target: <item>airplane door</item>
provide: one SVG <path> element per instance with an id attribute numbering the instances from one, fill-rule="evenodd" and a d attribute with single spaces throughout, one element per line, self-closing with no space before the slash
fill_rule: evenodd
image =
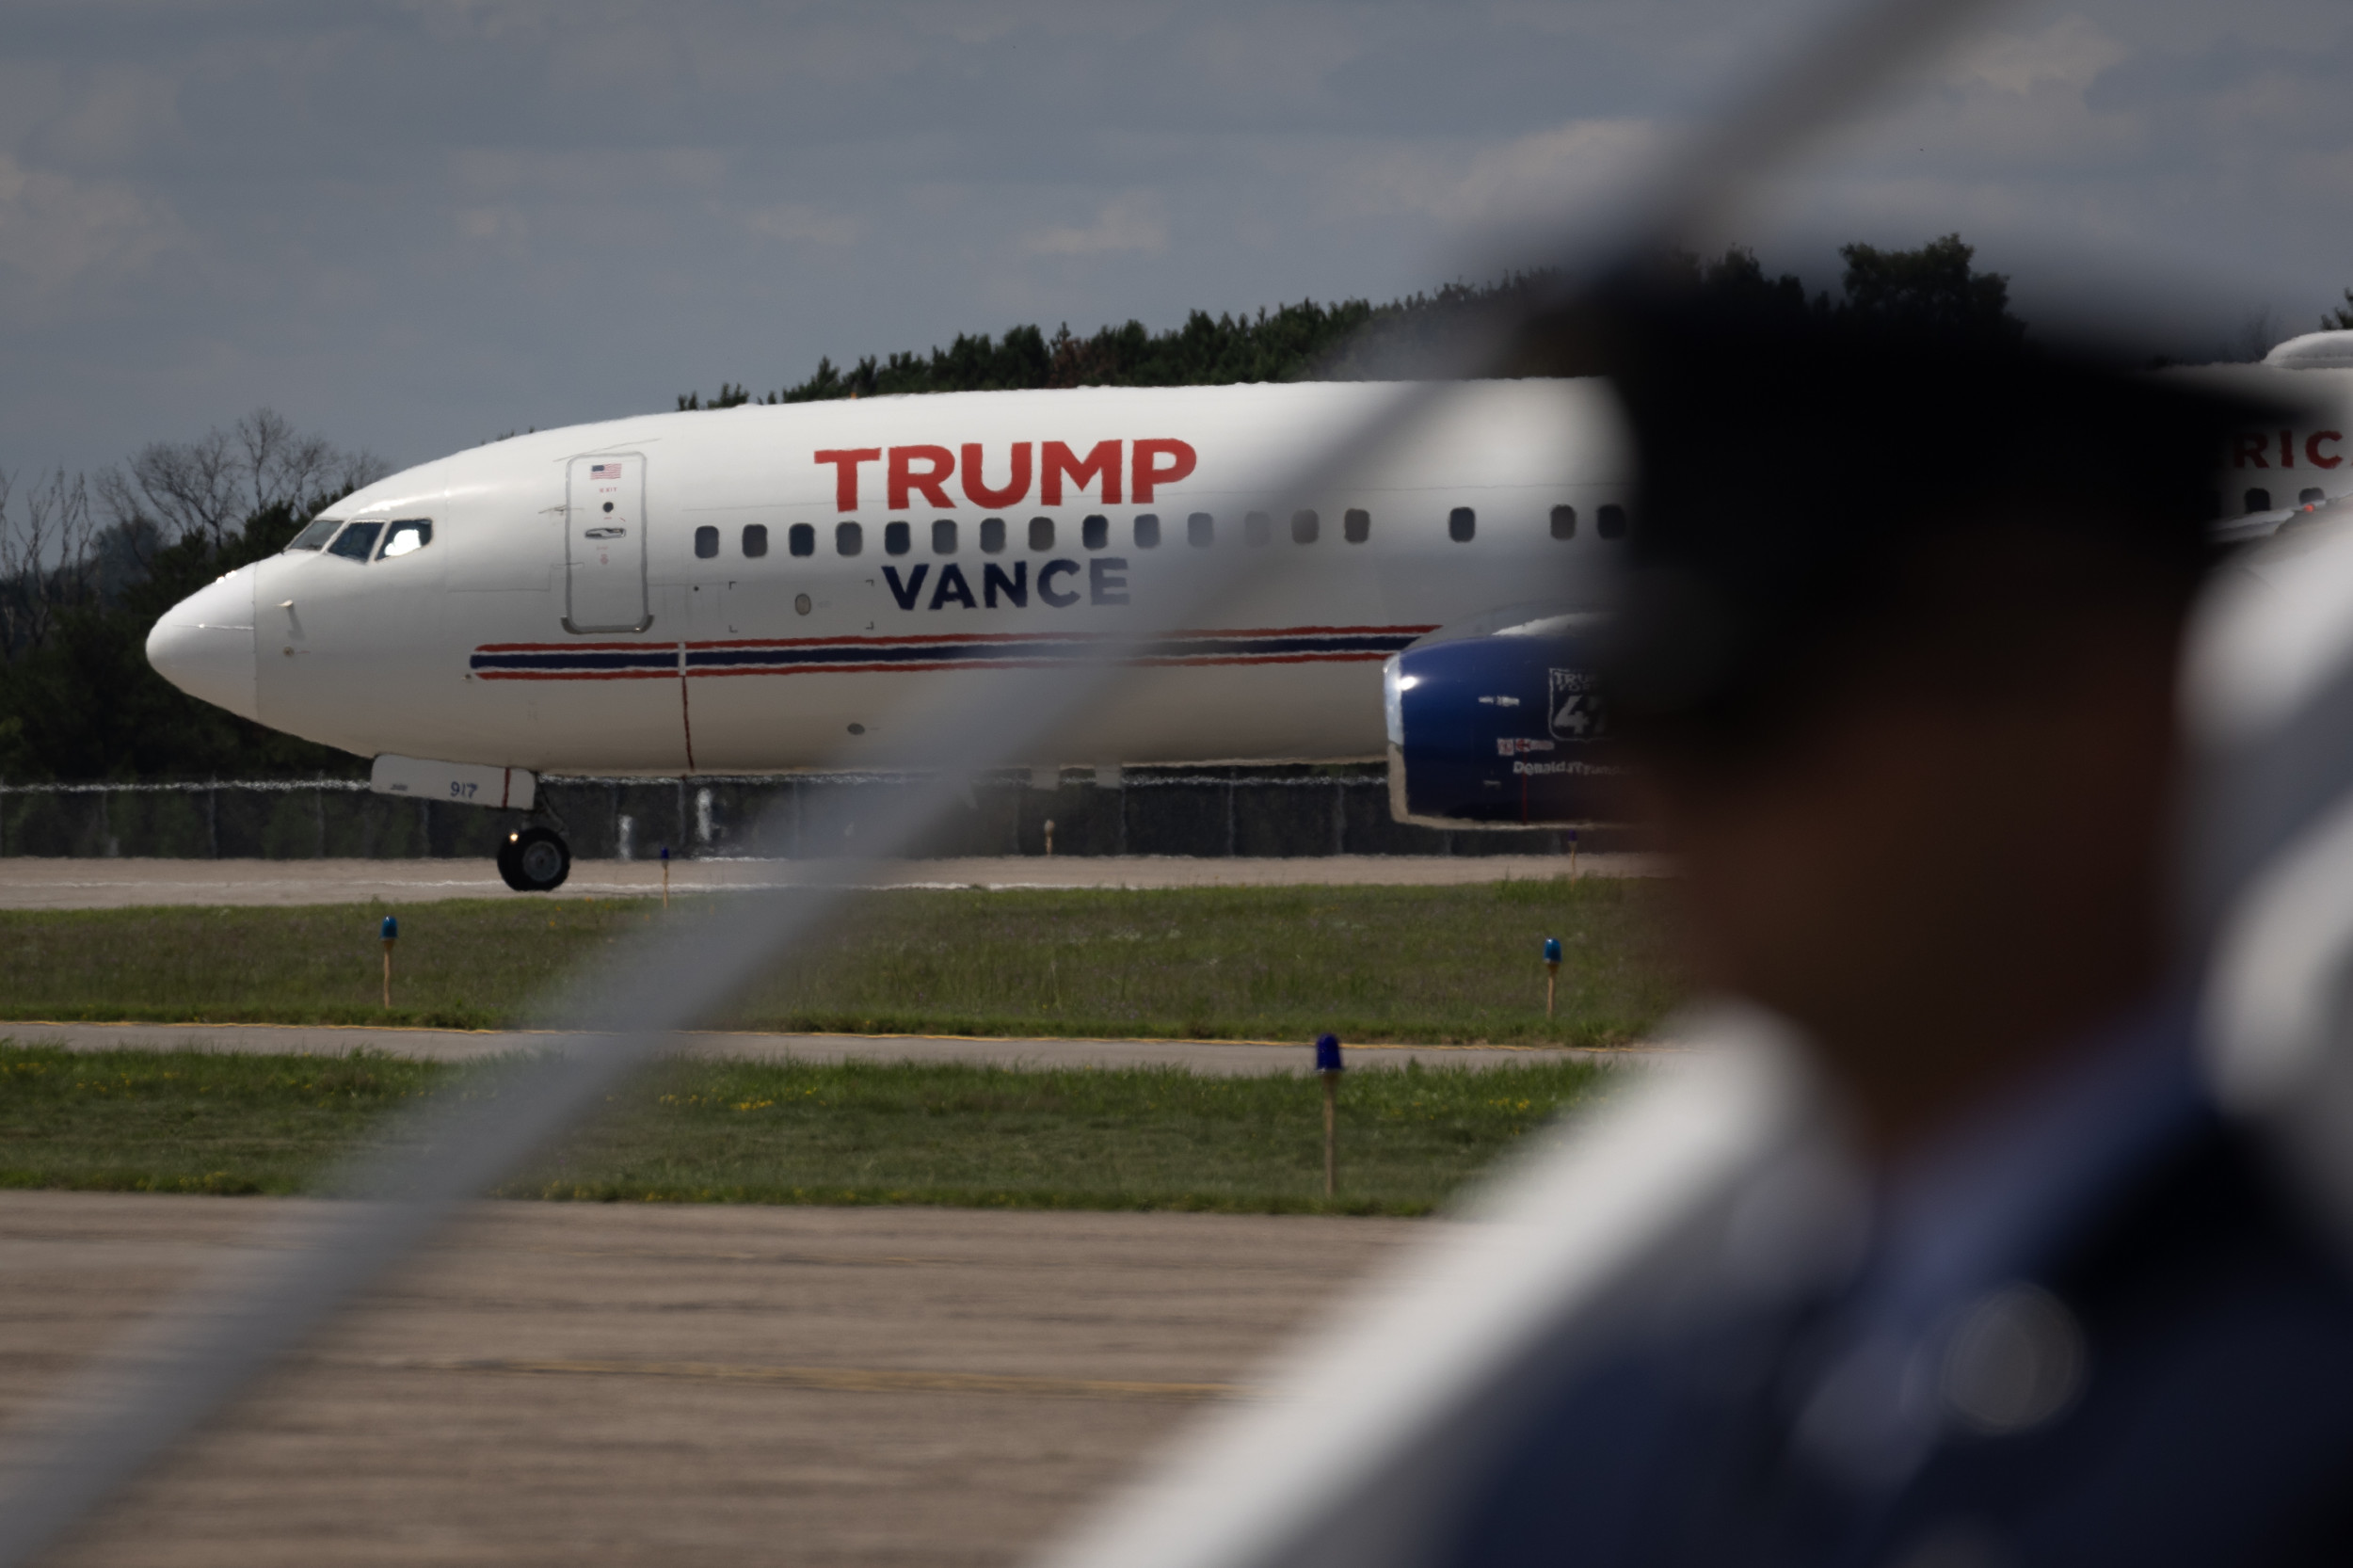
<path id="1" fill-rule="evenodd" d="M 649 625 L 646 574 L 644 457 L 640 454 L 572 458 L 568 474 L 566 539 L 567 558 L 567 630 L 575 632 L 638 632 Z"/>

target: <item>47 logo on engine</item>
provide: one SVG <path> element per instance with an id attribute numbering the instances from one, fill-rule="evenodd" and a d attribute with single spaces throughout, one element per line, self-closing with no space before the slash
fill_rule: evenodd
<path id="1" fill-rule="evenodd" d="M 1553 668 L 1549 670 L 1548 729 L 1553 738 L 1569 741 L 1593 741 L 1605 737 L 1608 725 L 1598 691 L 1598 678 L 1587 671 Z"/>

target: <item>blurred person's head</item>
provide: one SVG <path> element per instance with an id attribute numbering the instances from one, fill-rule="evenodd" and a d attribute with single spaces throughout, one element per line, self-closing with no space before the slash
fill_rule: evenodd
<path id="1" fill-rule="evenodd" d="M 2151 995 L 2167 970 L 2176 758 L 2174 670 L 2186 611 L 2210 560 L 2204 492 L 2220 439 L 2241 409 L 2151 380 L 2015 348 L 1852 330 L 1811 314 L 1741 315 L 1716 310 L 1661 315 L 1623 374 L 1646 477 L 1612 678 L 1648 804 L 1679 856 L 1692 961 L 1702 983 L 1764 1002 L 1806 1029 L 1882 1148 L 1902 1144 Z"/>

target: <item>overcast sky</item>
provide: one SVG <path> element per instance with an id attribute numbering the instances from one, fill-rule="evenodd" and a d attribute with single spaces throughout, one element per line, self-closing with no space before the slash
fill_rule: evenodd
<path id="1" fill-rule="evenodd" d="M 1392 296 L 1492 265 L 1495 226 L 1603 192 L 1824 14 L 1819 0 L 1629 0 L 1238 5 L 1220 0 L 751 5 L 712 0 L 422 0 L 370 6 L 303 0 L 0 0 L 0 467 L 96 466 L 270 404 L 302 426 L 407 464 L 513 429 L 669 407 L 675 394 L 733 378 L 765 391 L 836 361 L 1024 322 L 1178 324 L 1189 308 L 1243 311 L 1302 297 Z M 2353 8 L 2326 0 L 2105 0 L 2091 6 L 2014 4 L 1764 191 L 1740 232 L 1771 263 L 1831 282 L 1842 239 L 1907 246 L 1956 228 L 2008 273 L 2028 316 L 2121 301 L 2176 349 L 2220 344 L 2267 308 L 2279 336 L 2304 329 L 2353 278 Z"/>

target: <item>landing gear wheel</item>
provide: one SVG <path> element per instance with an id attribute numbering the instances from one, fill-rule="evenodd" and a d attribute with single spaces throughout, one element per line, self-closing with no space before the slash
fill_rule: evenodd
<path id="1" fill-rule="evenodd" d="M 511 833 L 497 853 L 497 866 L 508 887 L 519 891 L 551 891 L 567 881 L 572 858 L 564 839 L 552 828 L 533 824 Z"/>

